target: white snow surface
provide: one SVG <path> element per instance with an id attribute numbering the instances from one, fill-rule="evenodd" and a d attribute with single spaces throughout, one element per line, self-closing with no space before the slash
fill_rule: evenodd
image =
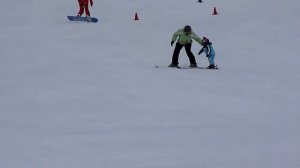
<path id="1" fill-rule="evenodd" d="M 68 21 L 66 15 L 76 15 L 78 8 L 76 0 L 51 0 L 46 1 L 32 0 L 19 0 L 9 1 L 1 0 L 0 41 L 0 168 L 245 168 L 300 168 L 300 59 L 299 55 L 300 33 L 300 1 L 292 0 L 213 0 L 200 3 L 194 0 L 94 0 L 94 5 L 91 9 L 91 15 L 100 18 L 98 23 L 77 23 Z M 171 61 L 171 57 L 174 47 L 170 46 L 172 33 L 188 24 L 201 37 L 205 36 L 209 37 L 216 51 L 216 63 L 222 70 L 212 70 L 155 68 L 154 65 L 167 66 Z M 208 66 L 208 61 L 204 55 L 196 55 L 202 47 L 194 41 L 193 50 L 199 66 Z M 180 65 L 190 65 L 183 49 L 179 58 Z M 140 16 L 140 21 L 133 21 L 135 11 Z M 217 8 L 219 15 L 212 16 L 213 6 Z"/>

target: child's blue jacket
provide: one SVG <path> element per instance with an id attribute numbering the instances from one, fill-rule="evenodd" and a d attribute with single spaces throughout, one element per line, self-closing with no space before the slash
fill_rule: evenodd
<path id="1" fill-rule="evenodd" d="M 207 45 L 203 46 L 204 47 L 200 50 L 199 54 L 203 53 L 204 51 L 207 57 L 215 56 L 215 51 L 213 47 L 212 48 L 212 44 L 210 41 Z"/>

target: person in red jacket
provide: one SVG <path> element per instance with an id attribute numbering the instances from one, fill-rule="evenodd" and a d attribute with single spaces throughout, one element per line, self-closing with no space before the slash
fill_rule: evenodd
<path id="1" fill-rule="evenodd" d="M 89 1 L 90 1 L 91 6 L 93 6 L 93 0 L 83 0 L 78 0 L 80 10 L 79 11 L 77 17 L 78 15 L 78 17 L 82 15 L 85 10 L 85 12 L 87 17 L 90 17 L 89 6 Z"/>

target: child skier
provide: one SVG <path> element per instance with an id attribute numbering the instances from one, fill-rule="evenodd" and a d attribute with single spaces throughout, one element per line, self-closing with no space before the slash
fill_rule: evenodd
<path id="1" fill-rule="evenodd" d="M 78 0 L 80 10 L 79 11 L 77 16 L 80 17 L 83 13 L 85 11 L 87 19 L 88 19 L 90 18 L 89 5 L 88 6 L 89 2 L 90 1 L 91 6 L 93 6 L 93 0 L 84 0 Z"/>
<path id="2" fill-rule="evenodd" d="M 184 47 L 185 49 L 190 62 L 190 67 L 197 67 L 196 59 L 195 58 L 191 50 L 192 43 L 192 39 L 193 39 L 199 43 L 201 46 L 202 44 L 202 39 L 195 34 L 192 30 L 191 26 L 187 25 L 182 29 L 180 29 L 174 33 L 172 37 L 171 46 L 173 46 L 174 42 L 177 40 L 177 42 L 174 50 L 171 65 L 170 63 L 169 67 L 178 67 L 178 62 L 179 54 L 182 48 Z M 178 38 L 178 40 L 176 39 Z"/>
<path id="3" fill-rule="evenodd" d="M 199 51 L 198 55 L 199 55 L 204 52 L 205 52 L 206 56 L 208 59 L 210 65 L 206 68 L 209 69 L 217 69 L 217 67 L 216 67 L 214 62 L 215 56 L 215 52 L 213 46 L 212 48 L 212 43 L 210 42 L 208 38 L 204 37 L 203 36 L 202 45 L 203 43 L 203 48 Z"/>

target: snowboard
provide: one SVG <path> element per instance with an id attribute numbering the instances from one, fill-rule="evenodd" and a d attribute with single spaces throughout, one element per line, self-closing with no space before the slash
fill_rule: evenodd
<path id="1" fill-rule="evenodd" d="M 98 18 L 92 17 L 89 18 L 91 19 L 87 19 L 86 17 L 70 16 L 67 16 L 67 18 L 71 21 L 79 21 L 94 22 L 94 23 L 98 22 Z"/>

